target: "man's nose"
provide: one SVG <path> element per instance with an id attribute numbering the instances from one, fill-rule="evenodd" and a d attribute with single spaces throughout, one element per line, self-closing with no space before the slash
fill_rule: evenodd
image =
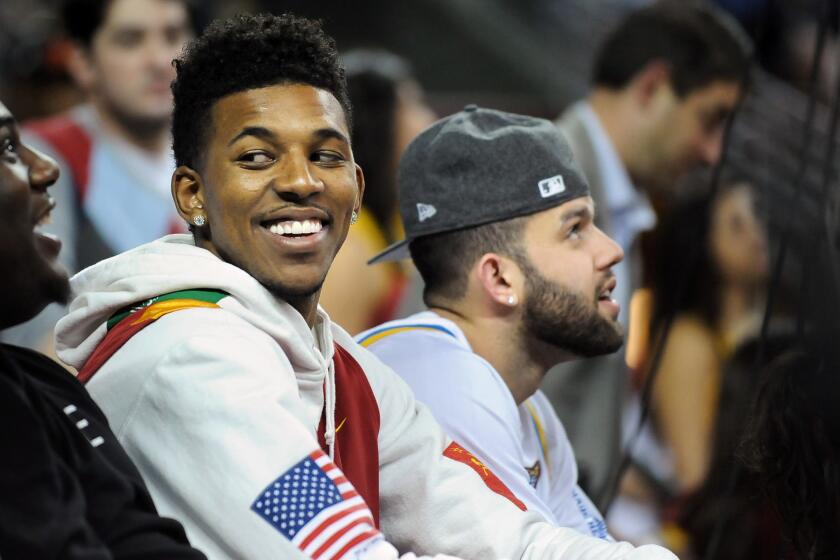
<path id="1" fill-rule="evenodd" d="M 623 260 L 624 256 L 624 252 L 621 246 L 604 232 L 598 229 L 598 233 L 602 238 L 602 242 L 596 262 L 598 268 L 603 270 L 614 266 Z"/>
<path id="2" fill-rule="evenodd" d="M 163 36 L 149 41 L 146 50 L 149 63 L 157 70 L 166 71 L 170 71 L 174 74 L 175 70 L 171 62 L 178 56 L 183 46 L 181 43 L 175 44 Z"/>
<path id="3" fill-rule="evenodd" d="M 41 153 L 30 149 L 32 160 L 29 166 L 29 180 L 31 188 L 38 190 L 43 191 L 55 183 L 59 176 L 59 169 L 55 161 L 51 158 Z"/>
<path id="4" fill-rule="evenodd" d="M 279 172 L 275 180 L 275 190 L 279 193 L 290 193 L 300 200 L 324 190 L 324 185 L 320 178 L 313 174 L 312 165 L 308 158 L 301 154 L 287 154 L 278 166 Z"/>

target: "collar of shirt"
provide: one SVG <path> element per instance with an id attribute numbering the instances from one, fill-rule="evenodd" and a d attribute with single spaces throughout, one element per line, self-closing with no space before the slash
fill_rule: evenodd
<path id="1" fill-rule="evenodd" d="M 429 309 L 415 314 L 411 316 L 413 324 L 423 325 L 424 324 L 437 326 L 442 328 L 453 338 L 466 348 L 472 352 L 472 349 L 465 335 L 455 322 L 444 318 Z"/>
<path id="2" fill-rule="evenodd" d="M 583 124 L 587 131 L 593 144 L 603 187 L 604 201 L 599 201 L 609 213 L 612 230 L 610 234 L 622 247 L 625 252 L 629 251 L 634 240 L 639 233 L 653 228 L 656 223 L 656 216 L 646 195 L 634 186 L 625 167 L 595 112 L 587 102 L 581 102 L 579 112 Z"/>
<path id="3" fill-rule="evenodd" d="M 166 142 L 166 147 L 156 153 L 143 150 L 120 137 L 107 131 L 93 106 L 84 104 L 77 107 L 73 112 L 79 121 L 83 123 L 91 134 L 100 140 L 99 144 L 103 149 L 107 149 L 120 163 L 124 171 L 129 174 L 140 185 L 144 186 L 165 200 L 171 200 L 171 177 L 175 167 L 174 155 L 171 148 L 171 141 Z"/>

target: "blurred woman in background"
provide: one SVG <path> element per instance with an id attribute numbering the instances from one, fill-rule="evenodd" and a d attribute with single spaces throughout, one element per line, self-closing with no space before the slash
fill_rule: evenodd
<path id="1" fill-rule="evenodd" d="M 346 240 L 333 263 L 321 293 L 321 303 L 334 321 L 353 334 L 396 317 L 408 279 L 403 263 L 391 263 L 367 266 L 367 261 L 393 241 L 402 238 L 396 178 L 399 159 L 404 149 L 422 130 L 437 118 L 425 102 L 422 91 L 405 60 L 388 52 L 376 50 L 355 50 L 343 56 L 353 112 L 353 149 L 355 161 L 361 166 L 365 177 L 365 191 L 362 208 L 357 221 L 350 229 Z"/>
<path id="2" fill-rule="evenodd" d="M 759 329 L 768 269 L 767 233 L 756 212 L 754 190 L 748 183 L 726 180 L 716 196 L 710 198 L 707 193 L 692 194 L 678 204 L 664 221 L 658 234 L 658 249 L 655 254 L 651 332 L 655 341 L 666 326 L 667 318 L 673 316 L 674 320 L 668 332 L 654 387 L 652 404 L 657 433 L 672 457 L 676 491 L 683 494 L 695 489 L 704 481 L 710 461 L 713 430 L 722 380 L 723 367 L 740 343 L 756 335 Z M 680 277 L 685 277 L 684 292 L 680 294 Z"/>

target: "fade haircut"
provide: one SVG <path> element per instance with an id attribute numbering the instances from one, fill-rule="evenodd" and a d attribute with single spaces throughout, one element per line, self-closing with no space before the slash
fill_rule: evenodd
<path id="1" fill-rule="evenodd" d="M 72 40 L 86 48 L 90 47 L 94 36 L 104 22 L 113 0 L 63 0 L 61 7 L 61 14 L 66 34 Z M 169 0 L 183 5 L 188 13 L 189 22 L 193 32 L 197 33 L 201 26 L 202 14 L 194 0 Z"/>
<path id="2" fill-rule="evenodd" d="M 198 169 L 211 127 L 211 109 L 218 100 L 234 93 L 276 85 L 303 84 L 327 91 L 335 97 L 343 109 L 349 130 L 351 126 L 351 111 L 344 74 L 334 40 L 324 32 L 319 22 L 288 14 L 279 15 L 262 14 L 258 15 L 240 15 L 212 22 L 203 34 L 190 43 L 175 63 L 178 78 L 171 84 L 174 97 L 173 128 L 173 148 L 176 164 Z"/>
<path id="3" fill-rule="evenodd" d="M 633 77 L 652 61 L 661 60 L 669 66 L 671 85 L 680 97 L 707 86 L 716 80 L 748 84 L 752 43 L 735 19 L 718 8 L 697 0 L 665 0 L 632 12 L 618 24 L 598 50 L 593 71 L 593 85 L 614 90 L 622 89 L 632 81 Z"/>
<path id="4" fill-rule="evenodd" d="M 412 259 L 425 284 L 423 295 L 424 302 L 430 307 L 437 297 L 449 300 L 458 300 L 466 294 L 469 271 L 484 254 L 497 253 L 512 259 L 520 264 L 529 262 L 523 245 L 522 238 L 525 224 L 530 215 L 526 215 L 506 220 L 464 229 L 419 237 L 410 243 L 409 248 Z"/>

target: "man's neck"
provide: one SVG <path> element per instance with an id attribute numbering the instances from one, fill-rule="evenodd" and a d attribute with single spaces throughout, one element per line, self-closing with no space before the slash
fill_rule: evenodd
<path id="1" fill-rule="evenodd" d="M 317 294 L 308 296 L 298 297 L 290 297 L 287 295 L 280 298 L 287 302 L 291 306 L 300 313 L 310 329 L 314 327 L 317 317 L 317 310 L 320 291 Z"/>
<path id="2" fill-rule="evenodd" d="M 548 368 L 533 359 L 519 330 L 501 318 L 489 316 L 470 316 L 452 307 L 442 306 L 433 306 L 429 309 L 442 317 L 455 323 L 467 339 L 473 352 L 487 361 L 501 376 L 518 406 L 537 391 Z"/>
<path id="3" fill-rule="evenodd" d="M 595 89 L 590 94 L 587 101 L 619 158 L 629 173 L 632 166 L 628 163 L 632 161 L 632 151 L 638 139 L 625 117 L 626 113 L 625 105 L 627 101 L 620 92 L 614 92 L 602 89 Z"/>
<path id="4" fill-rule="evenodd" d="M 92 105 L 103 128 L 108 134 L 112 135 L 137 148 L 152 155 L 156 155 L 166 150 L 169 140 L 169 125 L 168 121 L 137 120 L 136 122 L 129 122 L 129 119 L 121 118 L 101 102 L 94 99 Z"/>

